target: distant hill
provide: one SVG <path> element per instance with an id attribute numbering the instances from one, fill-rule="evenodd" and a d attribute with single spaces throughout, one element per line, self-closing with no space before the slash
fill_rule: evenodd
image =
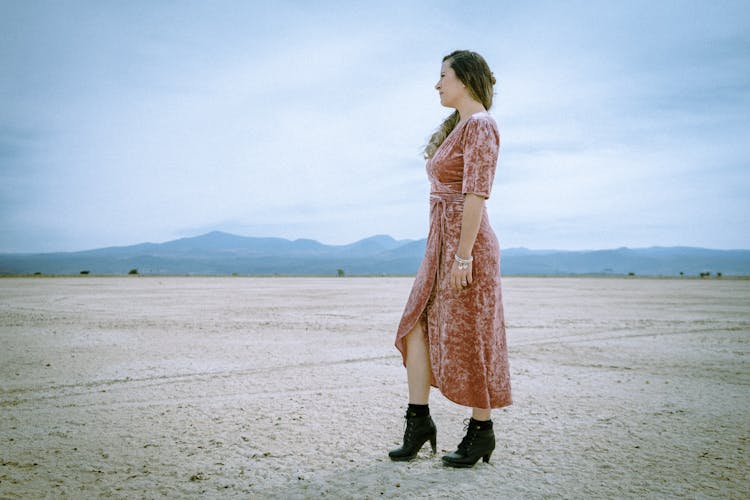
<path id="1" fill-rule="evenodd" d="M 145 243 L 129 246 L 103 248 L 83 251 L 34 254 L 0 254 L 0 274 L 79 274 L 83 269 L 95 274 L 125 274 L 131 269 L 138 269 L 139 274 L 216 275 L 241 274 L 262 275 L 335 275 L 340 268 L 348 275 L 410 275 L 416 273 L 425 250 L 426 240 L 396 240 L 386 235 L 377 235 L 346 245 L 326 245 L 310 239 L 289 240 L 280 238 L 247 237 L 221 232 L 212 232 L 199 236 L 179 239 L 159 244 Z M 625 275 L 632 273 L 637 275 L 694 276 L 706 271 L 714 275 L 719 272 L 726 276 L 750 276 L 750 250 L 716 250 L 688 247 L 652 247 L 635 249 L 626 248 L 586 251 L 536 250 L 513 248 L 503 250 L 501 267 L 504 275 L 522 274 L 571 275 L 584 274 Z"/>

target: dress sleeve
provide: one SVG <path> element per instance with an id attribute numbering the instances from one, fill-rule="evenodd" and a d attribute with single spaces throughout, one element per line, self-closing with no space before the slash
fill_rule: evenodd
<path id="1" fill-rule="evenodd" d="M 463 133 L 463 158 L 464 164 L 462 190 L 463 195 L 470 193 L 489 198 L 496 168 L 498 158 L 500 141 L 499 133 L 493 120 L 482 119 L 471 119 L 465 126 Z"/>

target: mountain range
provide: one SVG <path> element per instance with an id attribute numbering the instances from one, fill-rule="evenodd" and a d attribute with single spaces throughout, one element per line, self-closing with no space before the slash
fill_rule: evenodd
<path id="1" fill-rule="evenodd" d="M 281 238 L 245 237 L 216 231 L 206 234 L 160 243 L 145 243 L 129 246 L 100 248 L 87 251 L 28 254 L 0 254 L 0 274 L 9 275 L 32 274 L 78 274 L 84 271 L 94 274 L 125 274 L 136 268 L 139 274 L 170 275 L 329 275 L 411 275 L 416 273 L 425 250 L 426 240 L 396 240 L 386 235 L 372 236 L 347 245 L 327 245 L 311 239 L 290 240 Z M 750 276 L 750 250 L 718 250 L 690 247 L 651 247 L 647 248 L 574 251 L 509 248 L 502 251 L 501 269 L 504 275 L 575 275 L 579 274 L 689 276 L 720 273 L 724 276 Z"/>

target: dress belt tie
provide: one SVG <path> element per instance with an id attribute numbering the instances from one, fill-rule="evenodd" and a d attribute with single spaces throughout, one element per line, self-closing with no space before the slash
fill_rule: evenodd
<path id="1" fill-rule="evenodd" d="M 437 254 L 435 261 L 437 263 L 436 278 L 439 282 L 443 274 L 443 260 L 444 238 L 447 227 L 447 209 L 449 205 L 453 207 L 458 206 L 463 210 L 463 203 L 465 198 L 463 194 L 454 192 L 446 193 L 438 193 L 434 192 L 430 193 L 431 217 L 439 217 L 439 234 L 434 234 L 430 235 L 434 238 L 435 243 L 434 247 Z M 431 232 L 434 231 L 435 225 L 431 223 Z"/>

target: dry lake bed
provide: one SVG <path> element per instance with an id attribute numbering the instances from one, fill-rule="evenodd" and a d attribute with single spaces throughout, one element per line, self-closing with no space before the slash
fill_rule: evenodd
<path id="1" fill-rule="evenodd" d="M 508 277 L 503 281 L 515 405 L 493 413 L 498 444 L 490 462 L 464 471 L 443 468 L 439 455 L 457 447 L 468 412 L 433 392 L 431 408 L 438 430 L 438 457 L 425 448 L 412 463 L 392 463 L 386 451 L 400 443 L 407 390 L 401 359 L 391 342 L 413 279 L 409 278 L 93 277 L 80 278 L 0 278 L 0 498 L 91 497 L 330 498 L 747 498 L 750 487 L 750 280 Z"/>

